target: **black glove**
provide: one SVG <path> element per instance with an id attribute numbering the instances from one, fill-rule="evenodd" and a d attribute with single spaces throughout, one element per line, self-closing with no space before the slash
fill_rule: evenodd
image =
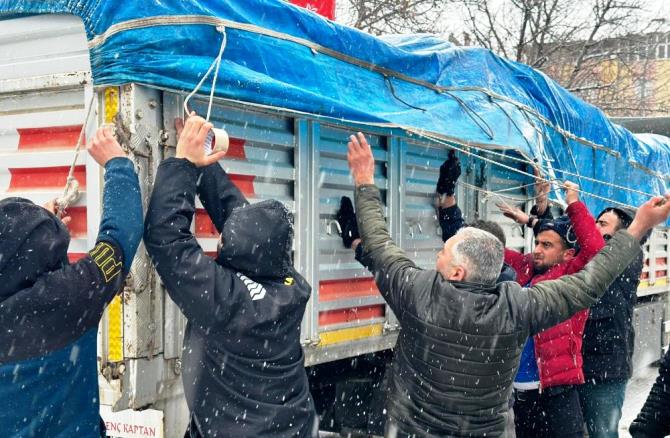
<path id="1" fill-rule="evenodd" d="M 455 192 L 455 185 L 461 173 L 460 163 L 453 149 L 449 153 L 447 160 L 440 166 L 440 173 L 436 188 L 436 192 L 442 195 L 453 196 Z"/>
<path id="2" fill-rule="evenodd" d="M 353 240 L 361 238 L 358 230 L 356 217 L 351 199 L 349 197 L 343 196 L 341 199 L 341 204 L 336 216 L 342 232 L 341 238 L 342 236 L 343 245 L 347 248 L 351 248 Z"/>

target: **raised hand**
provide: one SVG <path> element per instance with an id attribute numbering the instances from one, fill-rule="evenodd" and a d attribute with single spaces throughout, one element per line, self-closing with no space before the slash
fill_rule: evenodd
<path id="1" fill-rule="evenodd" d="M 126 157 L 125 153 L 118 142 L 113 135 L 111 130 L 106 127 L 100 127 L 97 131 L 93 139 L 90 143 L 87 150 L 89 154 L 100 166 L 104 167 L 109 160 L 118 157 Z"/>
<path id="2" fill-rule="evenodd" d="M 182 122 L 184 126 L 179 136 L 177 145 L 176 158 L 184 158 L 198 167 L 203 167 L 217 162 L 225 156 L 225 152 L 217 152 L 207 155 L 204 146 L 205 141 L 210 130 L 214 126 L 201 117 L 192 112 L 184 124 L 181 119 L 175 120 L 175 126 L 179 134 Z"/>
<path id="3" fill-rule="evenodd" d="M 353 177 L 356 186 L 368 184 L 374 184 L 374 158 L 370 147 L 364 135 L 360 132 L 355 136 L 351 134 L 348 144 L 348 152 L 347 156 L 349 167 Z"/>
<path id="4" fill-rule="evenodd" d="M 439 179 L 437 180 L 436 191 L 440 195 L 453 196 L 455 192 L 455 186 L 457 181 L 461 174 L 460 162 L 456 155 L 455 151 L 453 149 L 449 151 L 448 157 L 440 167 Z"/>
<path id="5" fill-rule="evenodd" d="M 566 202 L 569 205 L 575 202 L 579 202 L 579 186 L 574 183 L 566 180 L 562 186 L 565 192 Z"/>
<path id="6" fill-rule="evenodd" d="M 529 220 L 529 215 L 524 212 L 519 208 L 505 203 L 497 203 L 496 205 L 505 216 L 513 220 L 517 223 L 522 225 L 526 225 Z"/>
<path id="7" fill-rule="evenodd" d="M 667 221 L 670 214 L 670 193 L 663 196 L 657 196 L 646 202 L 639 207 L 631 225 L 628 228 L 628 232 L 639 240 L 647 234 L 647 232 L 656 226 Z"/>

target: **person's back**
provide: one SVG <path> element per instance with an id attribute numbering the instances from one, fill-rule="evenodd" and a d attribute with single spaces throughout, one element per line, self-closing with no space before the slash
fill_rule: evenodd
<path id="1" fill-rule="evenodd" d="M 291 251 L 293 232 L 291 215 L 279 201 L 269 200 L 250 205 L 216 162 L 217 154 L 204 158 L 204 136 L 191 136 L 193 126 L 207 127 L 202 118 L 190 117 L 181 135 L 177 149 L 177 157 L 164 160 L 159 167 L 145 225 L 145 244 L 171 297 L 179 306 L 188 320 L 184 341 L 183 362 L 184 388 L 192 419 L 186 436 L 197 437 L 313 436 L 316 432 L 316 419 L 304 365 L 304 357 L 299 338 L 301 321 L 312 289 L 292 266 Z M 216 260 L 206 256 L 189 229 L 194 215 L 196 192 L 221 236 Z"/>

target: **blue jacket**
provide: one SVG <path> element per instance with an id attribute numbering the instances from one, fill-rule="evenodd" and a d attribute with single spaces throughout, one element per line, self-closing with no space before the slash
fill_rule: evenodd
<path id="1" fill-rule="evenodd" d="M 46 210 L 24 199 L 12 198 L 0 201 L 0 214 L 4 219 L 0 227 L 0 319 L 0 401 L 0 432 L 3 437 L 47 437 L 52 438 L 95 437 L 100 435 L 100 426 L 97 369 L 97 326 L 105 307 L 121 288 L 142 235 L 142 213 L 139 183 L 131 160 L 117 157 L 107 163 L 103 199 L 103 216 L 96 245 L 85 257 L 72 265 L 67 262 L 68 234 L 61 221 Z"/>

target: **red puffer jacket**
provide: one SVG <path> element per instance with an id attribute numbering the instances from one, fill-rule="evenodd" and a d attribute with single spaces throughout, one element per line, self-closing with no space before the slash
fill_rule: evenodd
<path id="1" fill-rule="evenodd" d="M 582 340 L 589 310 L 583 310 L 567 320 L 534 336 L 536 358 L 540 375 L 540 384 L 542 388 L 564 385 L 584 383 L 582 351 Z M 572 259 L 556 265 L 541 275 L 534 275 L 532 254 L 525 255 L 509 249 L 505 249 L 505 261 L 517 272 L 517 281 L 522 285 L 535 284 L 541 281 L 554 279 L 580 271 L 600 249 L 604 247 L 605 242 L 596 227 L 594 219 L 582 201 L 569 205 L 566 211 L 572 223 L 580 249 L 579 253 Z"/>

